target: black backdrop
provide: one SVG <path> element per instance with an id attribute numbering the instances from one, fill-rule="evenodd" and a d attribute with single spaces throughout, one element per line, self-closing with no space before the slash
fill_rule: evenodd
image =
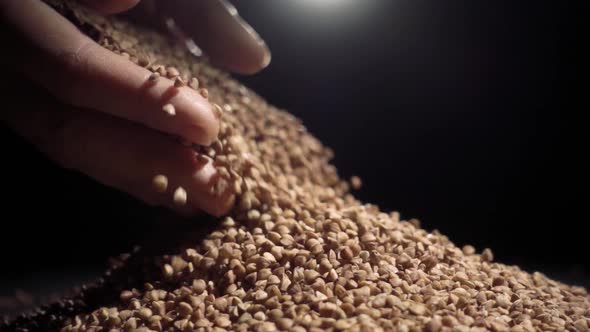
<path id="1" fill-rule="evenodd" d="M 359 174 L 366 184 L 358 196 L 383 208 L 397 210 L 406 218 L 417 217 L 427 229 L 438 229 L 459 245 L 470 243 L 478 248 L 491 247 L 500 261 L 522 265 L 529 270 L 540 270 L 562 280 L 590 285 L 590 263 L 584 212 L 588 204 L 582 195 L 586 180 L 584 156 L 587 152 L 579 105 L 574 98 L 582 85 L 581 63 L 577 55 L 581 50 L 581 34 L 577 21 L 579 10 L 572 2 L 514 1 L 345 1 L 315 1 L 297 1 L 273 3 L 261 0 L 239 6 L 242 14 L 252 22 L 269 43 L 273 53 L 273 64 L 261 75 L 243 80 L 272 102 L 302 117 L 308 128 L 336 152 L 335 163 L 344 176 Z M 329 8 L 328 4 L 341 4 L 339 10 Z"/>
<path id="2" fill-rule="evenodd" d="M 358 195 L 361 199 L 421 220 L 426 229 L 438 229 L 459 245 L 470 243 L 480 250 L 491 246 L 498 260 L 530 270 L 540 270 L 563 281 L 590 286 L 590 269 L 585 221 L 586 200 L 582 195 L 586 184 L 584 131 L 574 96 L 582 85 L 576 55 L 581 49 L 576 22 L 577 10 L 568 2 L 511 1 L 321 0 L 248 0 L 235 3 L 242 14 L 265 38 L 274 54 L 271 66 L 257 76 L 239 78 L 271 102 L 301 117 L 311 132 L 336 151 L 335 163 L 343 176 L 360 175 L 365 183 Z M 137 242 L 157 240 L 167 226 L 182 230 L 207 220 L 182 220 L 161 209 L 150 208 L 116 191 L 100 186 L 82 176 L 59 169 L 18 138 L 5 130 L 0 135 L 2 182 L 0 296 L 11 292 L 12 287 L 48 291 L 70 284 L 70 279 L 85 280 L 103 268 L 107 257 L 129 249 Z M 12 98 L 3 98 L 10 108 Z"/>

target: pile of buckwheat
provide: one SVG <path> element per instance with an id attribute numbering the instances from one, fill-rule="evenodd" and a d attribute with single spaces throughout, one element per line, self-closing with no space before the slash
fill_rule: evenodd
<path id="1" fill-rule="evenodd" d="M 219 138 L 209 147 L 195 146 L 196 156 L 202 163 L 214 163 L 220 176 L 212 190 L 219 193 L 230 191 L 236 196 L 235 207 L 206 238 L 174 255 L 150 257 L 141 268 L 125 270 L 128 257 L 120 260 L 118 268 L 127 271 L 152 271 L 140 287 L 118 290 L 107 307 L 83 307 L 84 297 L 66 301 L 60 314 L 51 314 L 46 320 L 59 323 L 62 332 L 234 331 L 452 331 L 590 331 L 590 297 L 584 288 L 571 287 L 549 279 L 540 273 L 528 274 L 517 267 L 494 263 L 492 251 L 487 248 L 479 255 L 471 245 L 459 249 L 445 236 L 420 229 L 417 221 L 400 221 L 397 213 L 383 213 L 374 205 L 362 204 L 349 193 L 349 184 L 338 177 L 336 169 L 329 162 L 333 153 L 316 140 L 296 118 L 266 103 L 263 99 L 228 76 L 158 34 L 115 19 L 96 16 L 71 4 L 60 2 L 54 6 L 103 46 L 153 71 L 150 81 L 165 78 L 196 89 L 214 105 L 221 122 Z M 34 330 L 47 323 L 35 323 L 35 316 L 26 322 L 11 324 L 11 328 Z M 165 175 L 154 175 L 153 190 L 162 190 L 166 183 Z M 176 190 L 172 199 L 182 205 L 190 192 Z M 175 108 L 166 105 L 163 110 L 173 117 Z M 350 184 L 357 189 L 362 183 L 355 176 Z M 41 309 L 37 316 L 49 315 Z"/>

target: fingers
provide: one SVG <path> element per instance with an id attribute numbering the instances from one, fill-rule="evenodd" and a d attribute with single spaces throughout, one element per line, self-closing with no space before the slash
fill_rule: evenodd
<path id="1" fill-rule="evenodd" d="M 252 28 L 238 14 L 236 9 L 229 2 L 220 0 L 160 0 L 157 4 L 167 12 L 183 30 L 192 37 L 198 46 L 215 62 L 232 71 L 243 74 L 252 74 L 264 68 L 270 63 L 271 57 L 270 51 L 264 42 Z"/>
<path id="2" fill-rule="evenodd" d="M 130 9 L 136 5 L 140 0 L 80 0 L 87 6 L 94 9 L 103 14 L 114 14 L 122 12 Z"/>
<path id="3" fill-rule="evenodd" d="M 203 164 L 196 160 L 194 151 L 177 143 L 168 136 L 130 122 L 95 112 L 87 111 L 66 111 L 46 108 L 53 103 L 38 103 L 36 105 L 26 104 L 22 108 L 3 115 L 9 126 L 34 143 L 51 158 L 64 167 L 76 170 L 86 174 L 102 183 L 130 194 L 150 204 L 170 207 L 186 215 L 191 215 L 201 210 L 214 215 L 219 216 L 226 212 L 233 203 L 231 194 L 217 196 L 211 193 L 211 189 L 216 179 L 216 172 L 211 162 Z M 186 193 L 186 204 L 174 197 L 177 191 Z M 165 186 L 161 186 L 161 179 L 158 175 L 166 176 Z"/>
<path id="4" fill-rule="evenodd" d="M 155 82 L 149 82 L 148 78 L 151 72 L 103 48 L 82 34 L 69 22 L 39 0 L 22 0 L 18 2 L 2 2 L 7 18 L 28 43 L 20 48 L 22 52 L 19 58 L 25 61 L 23 69 L 28 76 L 42 85 L 65 102 L 81 107 L 94 109 L 136 122 L 161 131 L 180 136 L 192 142 L 205 145 L 209 144 L 217 137 L 218 124 L 210 105 L 199 93 L 187 87 L 175 88 L 172 81 L 162 78 Z M 165 104 L 174 105 L 175 116 L 170 116 L 162 110 Z"/>

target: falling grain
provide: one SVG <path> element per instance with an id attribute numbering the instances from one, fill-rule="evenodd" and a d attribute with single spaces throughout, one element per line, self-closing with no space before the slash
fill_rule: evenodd
<path id="1" fill-rule="evenodd" d="M 184 86 L 186 85 L 184 81 L 182 80 L 183 79 L 177 76 L 174 81 L 174 86 L 175 88 L 179 88 Z"/>
<path id="2" fill-rule="evenodd" d="M 154 188 L 158 193 L 162 193 L 166 191 L 167 190 L 168 182 L 168 178 L 164 175 L 159 174 L 155 176 L 152 181 L 152 184 Z"/>
<path id="3" fill-rule="evenodd" d="M 197 78 L 196 77 L 192 77 L 189 82 L 189 85 L 192 89 L 197 90 L 199 89 L 199 82 Z"/>
<path id="4" fill-rule="evenodd" d="M 162 109 L 166 114 L 170 116 L 174 116 L 176 114 L 175 107 L 171 104 L 165 104 L 162 108 Z"/>
<path id="5" fill-rule="evenodd" d="M 176 206 L 182 206 L 186 205 L 187 201 L 187 193 L 185 189 L 181 187 L 178 187 L 174 192 L 173 197 L 173 201 Z"/>
<path id="6" fill-rule="evenodd" d="M 350 180 L 351 185 L 353 189 L 358 190 L 362 187 L 362 180 L 357 176 L 352 176 Z"/>

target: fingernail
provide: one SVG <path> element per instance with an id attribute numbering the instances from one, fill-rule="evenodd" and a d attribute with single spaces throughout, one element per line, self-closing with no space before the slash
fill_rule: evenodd
<path id="1" fill-rule="evenodd" d="M 261 68 L 265 68 L 270 64 L 272 57 L 270 50 L 267 45 L 263 42 L 264 54 L 261 66 Z"/>
<path id="2" fill-rule="evenodd" d="M 232 15 L 235 19 L 261 48 L 264 50 L 264 56 L 263 54 L 261 65 L 260 63 L 261 68 L 265 68 L 270 62 L 272 57 L 270 50 L 265 42 L 257 32 L 240 16 L 235 6 L 229 2 L 225 0 L 220 0 L 221 4 L 223 5 L 230 15 Z"/>
<path id="3" fill-rule="evenodd" d="M 226 0 L 220 0 L 220 2 L 232 16 L 238 16 L 238 12 L 235 6 L 228 1 Z"/>

